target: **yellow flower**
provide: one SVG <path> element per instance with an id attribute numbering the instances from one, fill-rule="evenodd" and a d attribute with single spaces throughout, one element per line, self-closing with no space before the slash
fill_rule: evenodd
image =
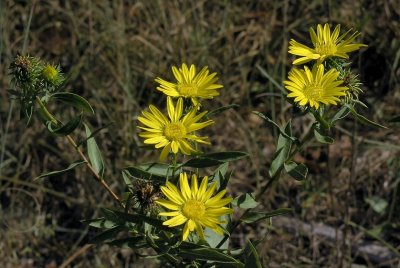
<path id="1" fill-rule="evenodd" d="M 59 71 L 53 66 L 48 64 L 44 67 L 43 72 L 44 77 L 49 81 L 54 81 L 57 77 L 59 73 Z"/>
<path id="2" fill-rule="evenodd" d="M 289 74 L 288 81 L 284 81 L 285 87 L 291 92 L 286 96 L 289 97 L 296 98 L 293 100 L 303 106 L 307 105 L 309 103 L 311 107 L 319 108 L 320 102 L 327 105 L 331 104 L 336 105 L 340 96 L 345 96 L 345 92 L 348 88 L 344 86 L 340 86 L 344 82 L 341 80 L 336 80 L 340 73 L 334 69 L 329 70 L 328 72 L 324 74 L 324 66 L 320 64 L 316 66 L 315 64 L 311 72 L 305 65 L 304 70 L 293 69 Z"/>
<path id="3" fill-rule="evenodd" d="M 186 115 L 182 117 L 183 113 L 183 99 L 179 98 L 175 107 L 171 97 L 167 97 L 167 107 L 169 119 L 161 113 L 159 109 L 152 105 L 149 106 L 150 112 L 145 111 L 141 112 L 143 116 L 139 116 L 137 119 L 147 127 L 138 127 L 146 131 L 139 134 L 139 136 L 145 138 L 144 143 L 147 144 L 154 144 L 156 148 L 163 148 L 159 160 L 164 161 L 171 149 L 174 154 L 176 154 L 180 151 L 187 156 L 196 151 L 192 146 L 190 142 L 196 142 L 206 144 L 210 144 L 207 137 L 202 137 L 196 136 L 193 132 L 208 126 L 214 123 L 211 119 L 204 122 L 197 122 L 207 114 L 207 110 L 201 113 L 196 115 L 197 111 L 197 107 L 192 108 Z"/>
<path id="4" fill-rule="evenodd" d="M 219 95 L 218 89 L 222 88 L 224 86 L 214 83 L 218 80 L 217 73 L 209 74 L 208 67 L 203 67 L 201 71 L 197 75 L 195 65 L 191 65 L 189 70 L 187 65 L 183 63 L 181 69 L 174 66 L 172 68 L 173 73 L 177 81 L 176 83 L 169 82 L 158 77 L 154 80 L 161 85 L 157 89 L 167 95 L 173 97 L 179 97 L 190 98 L 196 107 L 199 103 L 198 98 L 209 99 Z"/>
<path id="5" fill-rule="evenodd" d="M 338 57 L 348 59 L 349 57 L 347 53 L 360 49 L 360 47 L 365 47 L 368 45 L 362 44 L 350 44 L 361 34 L 356 32 L 346 39 L 345 39 L 349 31 L 339 37 L 340 29 L 340 25 L 336 26 L 332 34 L 331 33 L 330 28 L 328 24 L 325 24 L 323 28 L 322 25 L 318 24 L 317 29 L 317 35 L 314 30 L 315 29 L 310 28 L 310 34 L 314 49 L 299 43 L 293 39 L 290 41 L 289 52 L 290 53 L 301 57 L 293 61 L 293 64 L 303 64 L 312 60 L 318 60 L 318 63 L 322 63 L 326 58 L 335 56 Z"/>
<path id="6" fill-rule="evenodd" d="M 233 213 L 233 209 L 224 206 L 228 204 L 232 201 L 231 197 L 222 198 L 226 194 L 226 190 L 221 191 L 213 197 L 212 196 L 216 189 L 218 183 L 214 182 L 207 190 L 208 179 L 205 175 L 199 188 L 197 177 L 194 173 L 191 178 L 191 187 L 189 187 L 188 177 L 186 173 L 180 173 L 179 189 L 170 182 L 166 182 L 166 186 L 162 186 L 161 190 L 168 200 L 160 199 L 155 202 L 172 211 L 159 213 L 160 216 L 172 217 L 162 224 L 171 227 L 178 226 L 184 224 L 182 240 L 186 240 L 190 232 L 195 231 L 200 238 L 204 239 L 204 232 L 203 228 L 207 227 L 222 235 L 224 230 L 219 226 L 225 222 L 220 220 L 220 216 Z"/>

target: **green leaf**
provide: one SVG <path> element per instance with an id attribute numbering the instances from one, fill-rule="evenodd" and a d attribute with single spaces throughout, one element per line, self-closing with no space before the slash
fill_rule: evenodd
<path id="1" fill-rule="evenodd" d="M 122 173 L 123 178 L 126 186 L 131 190 L 134 188 L 133 184 L 130 178 L 130 174 L 127 172 L 129 171 L 123 170 Z"/>
<path id="2" fill-rule="evenodd" d="M 330 122 L 331 127 L 332 126 L 338 121 L 346 117 L 350 112 L 350 111 L 347 106 L 343 106 L 332 118 Z"/>
<path id="3" fill-rule="evenodd" d="M 146 216 L 138 213 L 133 214 L 121 212 L 119 211 L 111 210 L 116 217 L 121 220 L 138 224 L 143 224 L 144 222 L 149 224 L 155 227 L 159 230 L 161 230 L 176 234 L 181 233 L 180 229 L 173 228 L 163 225 L 164 221 Z"/>
<path id="4" fill-rule="evenodd" d="M 229 263 L 236 264 L 243 264 L 234 258 L 230 256 L 215 249 L 209 248 L 197 248 L 188 250 L 184 249 L 181 249 L 180 254 L 182 257 L 194 260 L 201 260 L 215 262 Z M 236 266 L 231 266 L 234 267 Z"/>
<path id="5" fill-rule="evenodd" d="M 93 137 L 97 134 L 102 130 L 109 127 L 109 126 L 114 124 L 114 122 L 112 122 L 104 126 L 99 128 L 92 132 L 90 136 L 78 142 L 77 141 L 77 145 L 78 147 L 82 145 L 87 142 L 87 140 Z"/>
<path id="6" fill-rule="evenodd" d="M 226 111 L 227 110 L 234 108 L 236 108 L 240 107 L 239 105 L 235 104 L 231 104 L 226 106 L 220 107 L 212 111 L 208 112 L 206 116 L 209 117 L 214 116 Z"/>
<path id="7" fill-rule="evenodd" d="M 290 161 L 284 164 L 285 171 L 290 175 L 290 176 L 296 180 L 301 181 L 306 179 L 308 172 L 308 167 L 303 164 L 298 164 L 292 161 Z"/>
<path id="8" fill-rule="evenodd" d="M 54 128 L 53 124 L 51 121 L 47 121 L 46 123 L 48 130 L 52 133 L 59 135 L 66 136 L 73 132 L 80 124 L 82 121 L 83 116 L 81 113 L 80 115 L 72 119 L 68 122 L 59 127 Z"/>
<path id="9" fill-rule="evenodd" d="M 85 161 L 80 160 L 76 161 L 71 164 L 66 168 L 62 170 L 49 172 L 47 173 L 42 174 L 34 179 L 35 180 L 42 179 L 40 178 L 48 177 L 61 174 L 73 169 L 87 162 Z"/>
<path id="10" fill-rule="evenodd" d="M 97 244 L 102 243 L 107 240 L 109 240 L 115 238 L 117 234 L 125 229 L 124 226 L 116 226 L 103 232 L 97 235 L 90 240 L 90 244 L 91 243 Z"/>
<path id="11" fill-rule="evenodd" d="M 54 93 L 51 97 L 66 104 L 70 105 L 81 110 L 83 112 L 94 114 L 94 110 L 86 99 L 78 95 L 73 93 L 63 92 Z"/>
<path id="12" fill-rule="evenodd" d="M 287 214 L 292 212 L 292 209 L 288 208 L 279 208 L 281 209 L 273 210 L 275 211 L 264 213 L 266 212 L 249 212 L 244 214 L 240 221 L 247 223 L 253 223 L 266 219 L 276 216 L 281 215 Z"/>
<path id="13" fill-rule="evenodd" d="M 246 193 L 236 198 L 231 202 L 233 206 L 236 206 L 243 209 L 249 209 L 254 208 L 259 204 L 255 199 L 254 195 L 251 193 Z"/>
<path id="14" fill-rule="evenodd" d="M 161 183 L 165 183 L 165 179 L 168 177 L 171 178 L 172 176 L 173 170 L 172 166 L 166 165 L 167 164 L 153 163 L 150 163 L 146 164 L 142 164 L 137 166 L 124 168 L 125 173 L 133 178 L 137 178 L 157 181 L 157 182 Z M 175 177 L 179 175 L 181 173 L 181 169 L 177 169 L 175 172 Z"/>
<path id="15" fill-rule="evenodd" d="M 114 227 L 120 224 L 119 222 L 116 222 L 112 220 L 108 220 L 104 218 L 98 218 L 96 219 L 83 220 L 80 222 L 87 224 L 92 227 L 97 228 L 102 228 L 109 229 Z"/>
<path id="16" fill-rule="evenodd" d="M 200 157 L 198 158 L 193 158 L 182 164 L 178 167 L 185 167 L 202 168 L 211 167 L 215 166 L 220 165 L 225 162 L 218 160 L 208 158 Z"/>
<path id="17" fill-rule="evenodd" d="M 250 242 L 252 241 L 248 241 L 248 245 L 251 251 L 251 253 L 246 259 L 245 264 L 245 268 L 262 268 L 262 267 L 259 256 L 256 249 L 252 243 Z"/>
<path id="18" fill-rule="evenodd" d="M 221 235 L 216 233 L 212 230 L 209 228 L 205 228 L 204 230 L 205 238 L 206 242 L 211 246 L 209 247 L 216 248 L 224 237 L 224 235 Z M 227 239 L 224 244 L 220 247 L 218 248 L 224 249 L 228 249 L 229 243 L 229 239 Z M 222 227 L 225 228 L 227 223 L 224 223 Z M 224 220 L 228 217 L 223 217 L 225 218 L 221 220 Z"/>
<path id="19" fill-rule="evenodd" d="M 109 242 L 107 244 L 121 248 L 126 248 L 137 249 L 147 247 L 147 243 L 144 238 L 144 236 L 138 236 L 136 237 L 130 237 L 121 239 L 117 239 Z"/>
<path id="20" fill-rule="evenodd" d="M 281 129 L 281 127 L 275 122 L 267 116 L 259 112 L 255 111 L 253 111 L 253 113 L 259 116 L 264 119 L 268 122 L 270 123 L 278 129 L 280 134 L 284 137 L 294 142 L 296 142 L 298 141 L 296 137 L 291 137 L 291 131 L 289 136 L 286 131 Z"/>
<path id="21" fill-rule="evenodd" d="M 230 162 L 226 162 L 222 164 L 219 167 L 214 170 L 213 174 L 212 181 L 217 181 L 220 190 L 221 189 L 225 189 L 229 181 L 230 177 L 230 176 L 225 177 L 225 175 L 228 169 L 229 163 Z"/>
<path id="22" fill-rule="evenodd" d="M 369 204 L 374 211 L 380 214 L 382 214 L 385 212 L 388 205 L 388 202 L 384 199 L 381 198 L 377 196 L 374 196 L 370 198 L 365 198 L 365 202 Z"/>
<path id="23" fill-rule="evenodd" d="M 291 129 L 291 121 L 288 121 L 283 131 L 287 134 L 284 137 L 281 133 L 278 138 L 277 148 L 272 162 L 269 171 L 269 175 L 273 178 L 281 171 L 285 162 L 286 162 L 290 152 L 292 141 L 286 137 L 291 137 L 292 134 Z"/>
<path id="24" fill-rule="evenodd" d="M 223 152 L 207 154 L 202 155 L 197 158 L 193 158 L 184 163 L 179 166 L 183 167 L 187 167 L 202 168 L 215 166 L 220 165 L 226 162 L 229 162 L 239 160 L 244 158 L 248 156 L 248 154 L 244 152 L 236 151 L 229 151 L 227 152 Z"/>
<path id="25" fill-rule="evenodd" d="M 222 152 L 206 154 L 202 155 L 201 157 L 218 160 L 221 161 L 226 162 L 230 162 L 242 159 L 248 157 L 248 155 L 246 152 L 236 151 L 229 151 L 225 152 Z"/>
<path id="26" fill-rule="evenodd" d="M 384 126 L 374 122 L 359 114 L 357 112 L 353 107 L 348 104 L 345 105 L 349 108 L 349 109 L 353 116 L 361 123 L 365 125 L 371 126 L 379 128 L 387 129 L 388 128 Z"/>
<path id="27" fill-rule="evenodd" d="M 88 139 L 87 140 L 88 154 L 91 164 L 96 172 L 101 178 L 103 177 L 105 168 L 103 159 L 99 148 L 94 138 L 93 137 Z M 85 124 L 84 123 L 86 134 L 87 138 L 88 137 L 92 134 L 90 128 Z"/>
<path id="28" fill-rule="evenodd" d="M 333 138 L 326 135 L 323 135 L 318 128 L 314 128 L 314 135 L 317 141 L 324 144 L 332 144 L 334 143 L 334 139 Z"/>
<path id="29" fill-rule="evenodd" d="M 366 104 L 359 100 L 353 99 L 352 101 L 357 104 L 361 105 L 363 107 L 368 109 L 368 106 Z"/>

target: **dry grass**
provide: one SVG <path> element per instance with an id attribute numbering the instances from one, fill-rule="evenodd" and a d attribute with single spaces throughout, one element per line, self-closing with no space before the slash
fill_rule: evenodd
<path id="1" fill-rule="evenodd" d="M 97 117 L 90 119 L 95 127 L 114 122 L 114 126 L 102 132 L 98 138 L 107 164 L 106 176 L 117 192 L 123 190 L 119 168 L 155 158 L 155 154 L 142 149 L 136 134 L 136 116 L 147 103 L 160 103 L 160 98 L 155 89 L 155 76 L 171 78 L 170 66 L 185 62 L 208 66 L 219 73 L 225 88 L 216 102 L 206 104 L 209 109 L 232 103 L 241 104 L 240 109 L 223 114 L 210 134 L 215 146 L 208 150 L 246 150 L 252 156 L 250 160 L 238 162 L 232 169 L 235 173 L 230 187 L 233 194 L 254 190 L 264 185 L 277 134 L 250 112 L 256 109 L 281 122 L 291 116 L 291 108 L 281 99 L 279 89 L 273 82 L 281 83 L 290 67 L 290 58 L 287 54 L 287 44 L 290 37 L 306 41 L 308 27 L 328 21 L 361 30 L 363 42 L 370 46 L 354 58 L 354 67 L 358 69 L 365 84 L 362 100 L 369 104 L 368 117 L 382 123 L 399 113 L 400 5 L 395 1 L 384 0 L 340 1 L 161 1 L 0 1 L 0 142 L 6 144 L 0 174 L 0 190 L 12 187 L 25 190 L 32 195 L 25 202 L 37 201 L 41 206 L 38 215 L 26 212 L 27 217 L 13 223 L 17 225 L 38 220 L 32 232 L 15 232 L 0 222 L 0 267 L 57 267 L 78 251 L 93 235 L 93 230 L 80 223 L 81 219 L 97 217 L 97 206 L 109 206 L 112 202 L 83 169 L 36 183 L 31 180 L 45 171 L 61 169 L 78 158 L 64 141 L 45 134 L 43 127 L 35 119 L 27 131 L 16 109 L 9 110 L 10 104 L 6 91 L 10 86 L 7 67 L 15 54 L 21 52 L 30 9 L 34 6 L 32 22 L 27 41 L 26 52 L 60 64 L 70 79 L 66 90 L 87 96 L 95 108 Z M 389 130 L 377 130 L 358 125 L 350 119 L 335 130 L 336 144 L 330 147 L 310 146 L 296 159 L 304 162 L 310 167 L 310 175 L 307 181 L 301 184 L 285 178 L 263 198 L 263 208 L 268 209 L 284 206 L 295 208 L 295 217 L 308 222 L 323 222 L 344 231 L 347 238 L 375 240 L 353 226 L 361 226 L 368 230 L 381 230 L 378 236 L 400 250 L 399 174 L 399 125 L 393 124 Z M 272 230 L 265 223 L 240 229 L 234 240 L 237 245 L 244 243 L 246 238 L 256 238 L 260 232 L 269 232 L 266 239 L 259 247 L 266 267 L 348 267 L 352 262 L 371 267 L 380 267 L 360 257 L 354 260 L 346 245 L 315 244 L 311 238 L 285 233 L 277 226 Z M 140 267 L 135 252 L 98 246 L 80 254 L 71 264 L 75 267 L 128 267 L 135 264 Z M 387 201 L 389 206 L 383 214 L 376 213 L 365 200 L 375 196 Z M 300 135 L 309 122 L 296 119 L 294 125 Z M 270 79 L 262 75 L 257 65 L 268 72 Z M 395 267 L 396 262 L 380 266 Z M 11 123 L 7 126 L 7 117 L 11 114 Z"/>

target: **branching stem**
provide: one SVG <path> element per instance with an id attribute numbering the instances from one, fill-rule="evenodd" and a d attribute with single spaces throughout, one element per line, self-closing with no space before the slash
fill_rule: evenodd
<path id="1" fill-rule="evenodd" d="M 94 177 L 102 186 L 112 197 L 115 201 L 117 201 L 122 208 L 126 208 L 120 199 L 113 191 L 107 183 L 95 170 L 88 159 L 70 135 L 66 135 L 65 137 L 66 137 L 68 141 L 74 148 L 80 156 L 85 162 L 86 166 L 87 166 Z M 47 109 L 39 97 L 36 97 L 36 102 L 39 106 L 42 114 L 45 118 L 46 120 L 50 121 L 54 124 L 56 125 L 60 125 L 61 124 Z"/>

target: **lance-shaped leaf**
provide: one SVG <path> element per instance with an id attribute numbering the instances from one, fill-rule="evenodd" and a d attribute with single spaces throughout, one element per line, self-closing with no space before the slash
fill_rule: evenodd
<path id="1" fill-rule="evenodd" d="M 236 206 L 243 209 L 247 209 L 254 208 L 259 204 L 255 199 L 255 198 L 252 193 L 246 193 L 236 198 L 231 202 L 233 206 Z"/>
<path id="2" fill-rule="evenodd" d="M 121 248 L 126 248 L 137 249 L 147 247 L 147 243 L 144 238 L 146 237 L 142 236 L 137 236 L 135 237 L 131 237 L 113 240 L 107 243 L 107 244 Z"/>
<path id="3" fill-rule="evenodd" d="M 239 105 L 235 104 L 231 104 L 226 106 L 220 107 L 212 111 L 208 112 L 206 116 L 209 118 L 209 117 L 214 116 L 221 113 L 233 108 L 236 108 L 241 107 Z"/>
<path id="4" fill-rule="evenodd" d="M 72 163 L 68 166 L 68 167 L 62 170 L 49 172 L 47 173 L 42 174 L 34 179 L 35 180 L 42 179 L 40 178 L 48 177 L 52 176 L 59 175 L 66 172 L 71 170 L 85 163 L 85 161 L 76 161 Z"/>
<path id="5" fill-rule="evenodd" d="M 346 117 L 350 112 L 349 108 L 347 106 L 343 106 L 332 118 L 330 121 L 330 126 L 334 126 L 336 122 Z"/>
<path id="6" fill-rule="evenodd" d="M 379 128 L 387 129 L 388 128 L 384 126 L 374 122 L 368 119 L 362 115 L 357 113 L 357 112 L 354 108 L 354 107 L 348 104 L 345 105 L 349 108 L 349 109 L 353 116 L 361 123 L 365 125 L 371 126 Z"/>
<path id="7" fill-rule="evenodd" d="M 91 239 L 90 242 L 96 244 L 103 243 L 107 240 L 110 240 L 115 238 L 117 234 L 125 229 L 125 227 L 123 226 L 116 226 L 112 228 L 104 231 L 99 234 L 98 234 Z"/>
<path id="8" fill-rule="evenodd" d="M 308 172 L 308 167 L 303 164 L 298 164 L 292 161 L 288 161 L 288 162 L 284 164 L 285 170 L 290 176 L 296 180 L 300 181 L 306 179 Z"/>
<path id="9" fill-rule="evenodd" d="M 299 140 L 295 137 L 291 137 L 291 131 L 289 136 L 287 132 L 285 129 L 283 129 L 275 122 L 267 116 L 259 112 L 255 111 L 253 111 L 253 113 L 259 116 L 264 119 L 268 122 L 274 126 L 278 129 L 280 134 L 284 137 L 294 142 L 296 142 Z"/>
<path id="10" fill-rule="evenodd" d="M 285 135 L 280 134 L 278 138 L 277 148 L 272 162 L 269 170 L 269 174 L 273 179 L 278 173 L 278 172 L 282 170 L 284 164 L 287 160 L 289 156 L 292 142 L 288 137 L 291 137 L 292 133 L 291 128 L 291 121 L 289 121 L 286 125 L 284 129 Z"/>
<path id="11" fill-rule="evenodd" d="M 235 151 L 230 151 L 226 152 L 223 152 L 206 154 L 202 155 L 197 158 L 193 158 L 182 164 L 181 163 L 181 167 L 187 167 L 202 168 L 215 166 L 220 165 L 226 162 L 230 162 L 242 159 L 248 156 L 249 155 L 245 152 Z"/>
<path id="12" fill-rule="evenodd" d="M 102 178 L 104 174 L 105 167 L 103 159 L 99 148 L 94 138 L 92 137 L 88 139 L 87 140 L 87 146 L 88 154 L 91 164 L 98 175 Z M 88 137 L 92 134 L 90 128 L 85 124 L 84 124 L 86 132 L 86 136 Z"/>
<path id="13" fill-rule="evenodd" d="M 74 107 L 86 113 L 94 114 L 94 110 L 86 99 L 76 94 L 67 92 L 59 92 L 52 95 L 51 98 L 53 98 L 66 104 Z"/>
<path id="14" fill-rule="evenodd" d="M 287 214 L 293 211 L 289 208 L 279 208 L 281 209 L 273 210 L 275 211 L 264 213 L 266 212 L 249 212 L 244 214 L 240 221 L 247 223 L 253 223 L 266 219 L 276 216 L 281 215 Z"/>
<path id="15" fill-rule="evenodd" d="M 175 173 L 173 171 L 173 167 L 165 164 L 155 163 L 146 163 L 148 164 L 143 164 L 136 166 L 128 167 L 124 168 L 124 170 L 125 174 L 130 176 L 133 178 L 145 179 L 150 180 L 156 181 L 160 183 L 165 183 L 165 179 L 168 178 L 166 177 L 171 178 L 173 174 L 173 172 L 176 178 L 181 172 L 181 169 L 179 169 L 175 170 Z"/>
<path id="16" fill-rule="evenodd" d="M 86 143 L 88 139 L 92 138 L 93 137 L 97 134 L 104 129 L 108 128 L 111 125 L 115 123 L 113 122 L 110 123 L 104 126 L 99 128 L 92 132 L 90 136 L 85 138 L 86 139 L 80 140 L 81 141 L 77 142 L 77 145 L 78 147 Z"/>
<path id="17" fill-rule="evenodd" d="M 196 248 L 192 249 L 188 249 L 190 250 L 182 249 L 180 250 L 180 254 L 182 257 L 194 260 L 201 260 L 213 262 L 229 263 L 233 267 L 243 267 L 244 265 L 239 261 L 229 255 L 215 249 L 211 248 Z M 239 265 L 240 266 L 235 266 L 235 265 Z"/>
<path id="18" fill-rule="evenodd" d="M 332 144 L 334 143 L 334 139 L 331 137 L 325 134 L 324 133 L 318 126 L 319 125 L 315 124 L 314 123 L 313 128 L 314 135 L 317 141 L 324 144 Z"/>
<path id="19" fill-rule="evenodd" d="M 252 241 L 248 241 L 248 246 L 250 249 L 250 254 L 246 259 L 245 264 L 245 268 L 262 268 L 262 267 L 259 256 L 256 249 L 252 243 L 250 242 Z"/>
<path id="20" fill-rule="evenodd" d="M 83 116 L 81 113 L 79 116 L 75 117 L 69 121 L 65 124 L 62 124 L 62 125 L 58 127 L 54 127 L 54 125 L 51 121 L 47 121 L 46 123 L 48 130 L 52 133 L 59 135 L 66 136 L 70 134 L 79 126 L 82 121 Z"/>

